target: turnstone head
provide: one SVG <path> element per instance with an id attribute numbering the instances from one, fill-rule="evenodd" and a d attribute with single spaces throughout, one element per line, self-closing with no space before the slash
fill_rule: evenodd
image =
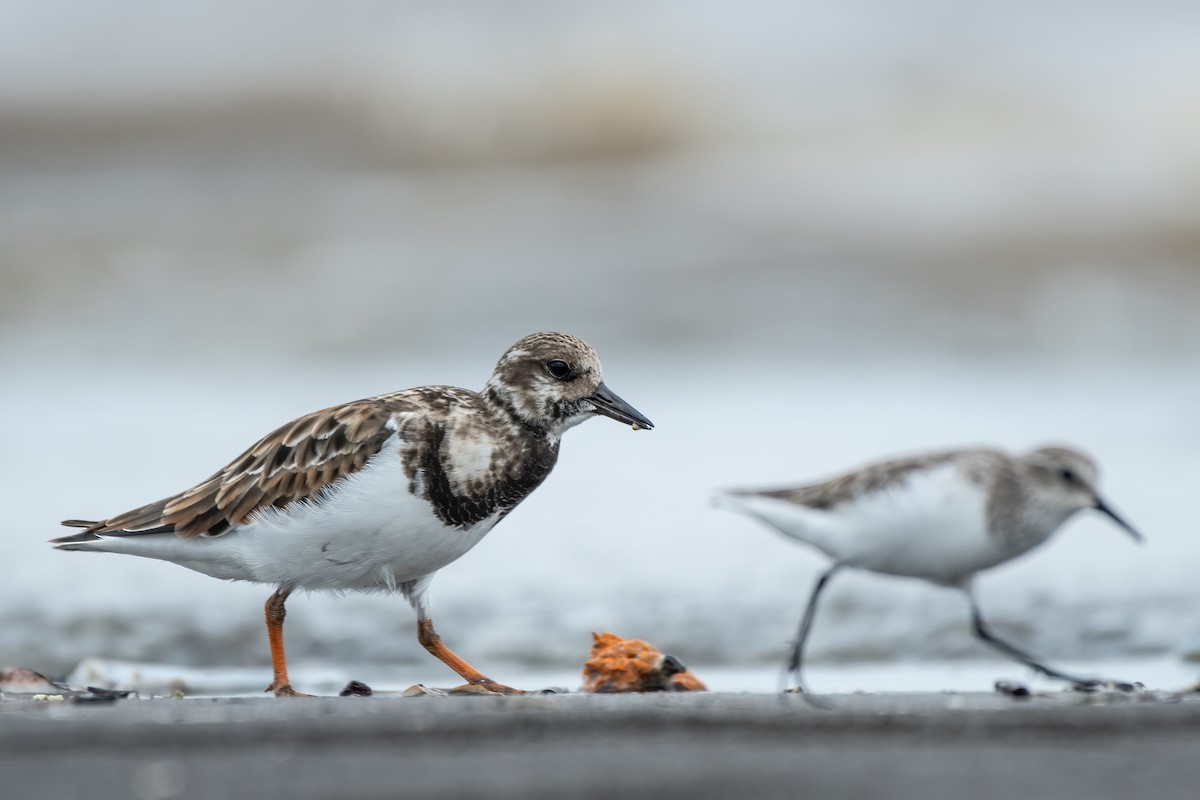
<path id="1" fill-rule="evenodd" d="M 427 386 L 355 401 L 308 414 L 271 432 L 206 480 L 183 492 L 102 521 L 68 520 L 64 524 L 84 531 L 53 540 L 59 549 L 123 553 L 170 561 L 215 577 L 277 585 L 265 608 L 274 669 L 273 689 L 278 696 L 295 694 L 288 679 L 281 636 L 287 596 L 295 589 L 400 590 L 417 610 L 420 643 L 470 683 L 502 693 L 514 691 L 490 680 L 444 647 L 429 616 L 428 586 L 437 570 L 464 554 L 546 478 L 556 461 L 562 432 L 594 415 L 604 415 L 637 428 L 653 428 L 651 422 L 604 385 L 598 356 L 590 346 L 574 336 L 542 332 L 521 339 L 504 354 L 481 393 L 447 386 Z"/>
<path id="2" fill-rule="evenodd" d="M 802 690 L 800 671 L 804 644 L 811 627 L 818 597 L 834 573 L 845 566 L 919 579 L 963 590 L 971 604 L 974 633 L 983 641 L 1049 676 L 1092 685 L 1096 681 L 1074 678 L 1046 667 L 1012 645 L 999 641 L 984 624 L 970 585 L 976 573 L 1012 559 L 1047 541 L 1074 513 L 1090 507 L 1106 514 L 1138 541 L 1142 537 L 1098 495 L 1096 464 L 1077 449 L 1047 446 L 1021 456 L 1011 456 L 995 449 L 977 448 L 943 451 L 875 463 L 828 481 L 793 488 L 727 492 L 717 497 L 717 505 L 748 515 L 793 538 L 816 548 L 834 560 L 812 591 L 788 665 Z"/>
<path id="3" fill-rule="evenodd" d="M 526 336 L 507 350 L 500 359 L 484 390 L 484 395 L 496 405 L 508 409 L 516 419 L 528 426 L 556 436 L 596 414 L 604 415 L 631 426 L 635 430 L 652 428 L 653 424 L 606 387 L 602 380 L 601 364 L 595 350 L 578 338 L 564 334 L 547 332 Z"/>

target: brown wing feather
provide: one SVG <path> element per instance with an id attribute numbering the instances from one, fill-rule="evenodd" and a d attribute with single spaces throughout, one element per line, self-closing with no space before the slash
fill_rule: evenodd
<path id="1" fill-rule="evenodd" d="M 963 451 L 945 451 L 881 462 L 822 483 L 792 488 L 746 492 L 752 494 L 781 499 L 799 505 L 821 510 L 827 510 L 865 495 L 897 485 L 905 481 L 913 473 L 942 463 L 959 459 L 963 456 Z"/>
<path id="2" fill-rule="evenodd" d="M 309 414 L 283 426 L 264 437 L 207 480 L 182 493 L 99 522 L 69 521 L 65 525 L 87 528 L 90 533 L 133 533 L 165 528 L 184 538 L 205 534 L 214 535 L 243 522 L 258 509 L 301 501 L 361 468 L 394 432 L 388 423 L 396 409 L 386 396 L 342 405 Z"/>

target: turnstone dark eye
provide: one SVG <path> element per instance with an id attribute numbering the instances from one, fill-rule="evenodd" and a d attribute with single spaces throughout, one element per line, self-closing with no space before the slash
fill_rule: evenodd
<path id="1" fill-rule="evenodd" d="M 564 380 L 572 376 L 572 372 L 570 367 L 566 362 L 559 360 L 554 360 L 546 363 L 546 368 L 550 375 L 555 378 L 560 380 Z"/>

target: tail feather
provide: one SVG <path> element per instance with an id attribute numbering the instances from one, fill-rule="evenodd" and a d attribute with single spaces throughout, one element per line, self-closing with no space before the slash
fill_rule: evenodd
<path id="1" fill-rule="evenodd" d="M 785 500 L 753 492 L 739 491 L 728 491 L 713 497 L 713 503 L 715 507 L 743 514 L 759 521 L 785 535 L 809 544 L 827 553 L 828 537 L 827 513 L 789 502 Z"/>
<path id="2" fill-rule="evenodd" d="M 71 520 L 65 520 L 61 522 L 61 525 L 68 527 L 83 528 L 93 529 L 102 525 L 102 523 L 98 521 L 81 520 L 73 519 Z"/>
<path id="3" fill-rule="evenodd" d="M 85 528 L 82 532 L 51 539 L 50 543 L 56 545 L 56 549 L 84 549 L 71 546 L 84 542 L 97 541 L 100 537 L 92 530 L 100 524 L 94 521 L 80 520 L 64 520 L 61 525 L 74 528 Z"/>
<path id="4" fill-rule="evenodd" d="M 98 541 L 99 537 L 91 540 L 68 541 L 64 540 L 54 540 L 55 544 L 54 549 L 66 551 L 89 551 L 95 548 L 87 546 L 89 542 Z M 56 543 L 61 541 L 64 543 Z"/>
<path id="5" fill-rule="evenodd" d="M 143 534 L 174 533 L 174 525 L 163 525 L 156 528 L 135 531 L 113 530 L 106 530 L 106 521 L 72 520 L 63 520 L 62 526 L 74 528 L 84 528 L 82 532 L 51 539 L 50 543 L 55 545 L 56 549 L 69 550 L 84 550 L 92 548 L 77 546 L 83 543 L 94 542 L 108 536 L 129 536 Z"/>
<path id="6" fill-rule="evenodd" d="M 64 520 L 61 524 L 67 527 L 78 528 L 85 528 L 83 532 L 51 539 L 50 543 L 56 545 L 56 549 L 70 550 L 75 549 L 86 549 L 72 546 L 84 542 L 94 541 L 101 538 L 92 530 L 102 524 L 96 521 L 80 520 Z"/>

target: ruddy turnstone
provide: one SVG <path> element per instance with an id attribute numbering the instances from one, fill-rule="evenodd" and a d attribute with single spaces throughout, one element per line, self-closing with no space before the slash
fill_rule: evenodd
<path id="1" fill-rule="evenodd" d="M 1107 515 L 1139 542 L 1143 538 L 1102 500 L 1096 489 L 1097 469 L 1091 458 L 1068 447 L 1044 447 L 1016 458 L 994 449 L 958 449 L 876 463 L 824 483 L 765 491 L 729 491 L 715 498 L 718 506 L 744 513 L 827 554 L 834 562 L 819 578 L 809 597 L 787 667 L 801 692 L 805 691 L 801 673 L 803 650 L 812 625 L 819 596 L 834 574 L 844 567 L 915 578 L 964 591 L 970 605 L 973 631 L 982 642 L 1050 677 L 1090 686 L 1102 681 L 1072 677 L 1048 667 L 1021 650 L 997 638 L 985 624 L 972 590 L 974 574 L 1012 559 L 1047 541 L 1075 512 L 1089 507 Z"/>
<path id="2" fill-rule="evenodd" d="M 599 414 L 640 429 L 652 429 L 652 423 L 603 384 L 599 358 L 589 344 L 562 333 L 537 333 L 519 340 L 503 354 L 481 393 L 443 385 L 421 387 L 351 402 L 308 414 L 273 431 L 203 482 L 178 494 L 101 521 L 68 520 L 62 524 L 84 531 L 52 540 L 58 549 L 122 553 L 169 561 L 214 577 L 276 585 L 264 609 L 275 678 L 268 690 L 280 696 L 297 694 L 288 678 L 282 635 L 286 600 L 295 589 L 400 591 L 417 611 L 419 643 L 470 684 L 501 693 L 518 692 L 485 676 L 445 647 L 433 626 L 427 592 L 435 572 L 465 554 L 547 477 L 557 460 L 561 435 L 568 429 Z"/>

